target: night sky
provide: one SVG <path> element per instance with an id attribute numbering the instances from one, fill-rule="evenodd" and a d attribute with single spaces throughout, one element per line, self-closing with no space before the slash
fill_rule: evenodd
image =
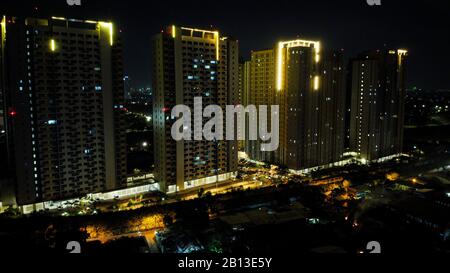
<path id="1" fill-rule="evenodd" d="M 123 35 L 124 47 L 125 73 L 131 77 L 134 86 L 141 87 L 150 85 L 150 37 L 168 25 L 173 24 L 184 26 L 207 27 L 212 25 L 226 35 L 238 39 L 240 43 L 240 55 L 245 58 L 249 57 L 251 50 L 270 48 L 280 39 L 292 39 L 298 36 L 307 39 L 320 39 L 326 48 L 344 49 L 348 58 L 366 49 L 389 48 L 407 48 L 409 52 L 408 77 L 408 87 L 415 87 L 427 89 L 450 89 L 450 1 L 400 0 L 382 0 L 382 6 L 368 6 L 365 0 L 326 1 L 322 0 L 296 1 L 275 0 L 243 1 L 228 0 L 190 1 L 96 0 L 82 0 L 82 7 L 71 7 L 66 4 L 66 0 L 0 0 L 0 12 L 9 15 L 60 16 L 83 19 L 113 20 L 118 23 Z M 38 7 L 38 12 L 34 11 L 34 7 Z"/>

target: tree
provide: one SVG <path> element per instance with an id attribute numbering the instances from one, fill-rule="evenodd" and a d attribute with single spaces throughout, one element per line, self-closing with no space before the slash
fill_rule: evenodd
<path id="1" fill-rule="evenodd" d="M 242 177 L 242 173 L 239 171 L 236 176 L 236 179 L 240 180 L 244 177 Z"/>
<path id="2" fill-rule="evenodd" d="M 21 212 L 19 208 L 14 208 L 11 206 L 9 206 L 5 211 L 3 215 L 5 215 L 7 217 L 16 217 L 21 215 Z"/>
<path id="3" fill-rule="evenodd" d="M 344 180 L 343 183 L 343 187 L 345 190 L 345 192 L 348 192 L 349 187 L 350 189 L 351 183 L 351 182 L 347 180 Z"/>
<path id="4" fill-rule="evenodd" d="M 165 214 L 163 218 L 163 222 L 166 227 L 171 226 L 173 223 L 173 219 L 169 214 Z"/>
<path id="5" fill-rule="evenodd" d="M 208 249 L 210 252 L 217 253 L 221 253 L 223 252 L 222 245 L 221 241 L 214 237 L 208 245 Z"/>
<path id="6" fill-rule="evenodd" d="M 198 191 L 198 198 L 202 198 L 202 196 L 203 196 L 205 192 L 204 188 L 200 188 Z"/>
<path id="7" fill-rule="evenodd" d="M 176 216 L 176 222 L 182 223 L 184 227 L 190 227 L 195 229 L 199 228 L 203 228 L 208 225 L 209 219 L 208 208 L 206 204 L 203 200 L 197 199 L 182 204 L 175 209 Z"/>

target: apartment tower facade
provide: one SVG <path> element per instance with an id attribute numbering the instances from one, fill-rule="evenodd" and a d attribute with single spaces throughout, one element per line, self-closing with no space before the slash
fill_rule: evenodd
<path id="1" fill-rule="evenodd" d="M 172 26 L 154 36 L 152 42 L 152 78 L 154 93 L 153 115 L 154 120 L 155 166 L 155 179 L 160 182 L 161 190 L 167 192 L 174 192 L 226 180 L 236 175 L 238 145 L 238 141 L 213 140 L 215 141 L 201 140 L 187 140 L 175 141 L 171 135 L 171 128 L 176 119 L 171 117 L 171 110 L 176 105 L 185 105 L 192 109 L 192 131 L 203 129 L 194 123 L 195 115 L 201 115 L 203 126 L 210 118 L 202 117 L 202 113 L 194 113 L 194 106 L 204 108 L 210 105 L 217 105 L 224 109 L 226 105 L 235 105 L 239 103 L 239 74 L 238 41 L 220 36 L 219 31 Z M 196 98 L 202 97 L 202 105 L 194 105 Z M 237 129 L 237 121 L 234 128 Z"/>
<path id="2" fill-rule="evenodd" d="M 350 146 L 351 150 L 359 154 L 362 159 L 371 161 L 402 153 L 404 119 L 405 81 L 407 54 L 406 50 L 399 49 L 397 50 L 375 50 L 362 53 L 351 61 L 351 100 L 350 135 Z"/>
<path id="3" fill-rule="evenodd" d="M 16 201 L 20 205 L 53 200 L 61 200 L 119 188 L 126 186 L 126 141 L 124 126 L 122 46 L 115 27 L 111 22 L 104 22 L 59 18 L 54 17 L 46 19 L 5 17 L 2 22 L 2 75 L 1 80 L 5 130 L 8 143 L 8 160 L 11 164 L 7 171 L 14 177 Z"/>
<path id="4" fill-rule="evenodd" d="M 280 145 L 278 150 L 274 152 L 267 152 L 259 150 L 260 141 L 247 141 L 246 150 L 249 157 L 258 161 L 280 164 L 294 170 L 306 170 L 311 168 L 333 164 L 341 160 L 344 149 L 344 142 L 345 86 L 345 74 L 343 54 L 339 51 L 324 51 L 319 41 L 297 40 L 279 42 L 273 49 L 254 51 L 250 62 L 248 90 L 248 104 L 263 105 L 280 105 Z"/>

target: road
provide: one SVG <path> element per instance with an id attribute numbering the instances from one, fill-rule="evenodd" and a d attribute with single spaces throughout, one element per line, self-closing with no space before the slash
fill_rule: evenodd
<path id="1" fill-rule="evenodd" d="M 234 181 L 224 182 L 226 183 L 213 184 L 202 186 L 205 192 L 209 192 L 213 195 L 225 193 L 232 189 L 236 189 L 240 188 L 245 189 L 254 189 L 259 188 L 271 185 L 268 183 L 264 183 L 260 181 L 256 180 L 248 180 L 246 181 L 242 181 L 238 182 Z M 194 188 L 196 189 L 181 192 L 177 195 L 183 199 L 183 200 L 187 200 L 194 199 L 198 197 L 198 188 Z"/>

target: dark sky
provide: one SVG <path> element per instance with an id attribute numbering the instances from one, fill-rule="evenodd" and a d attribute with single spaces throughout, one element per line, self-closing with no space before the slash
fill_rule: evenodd
<path id="1" fill-rule="evenodd" d="M 71 7 L 66 4 L 66 0 L 0 0 L 0 12 L 10 15 L 38 14 L 35 16 L 62 16 L 71 18 L 112 20 L 118 23 L 121 29 L 125 46 L 124 58 L 125 62 L 125 73 L 131 77 L 135 86 L 144 86 L 150 84 L 150 54 L 149 50 L 150 37 L 161 30 L 165 26 L 172 24 L 187 26 L 203 27 L 212 25 L 224 34 L 239 39 L 241 56 L 248 57 L 252 49 L 268 48 L 281 39 L 291 39 L 299 36 L 306 39 L 320 39 L 327 48 L 344 48 L 347 56 L 352 56 L 363 50 L 381 48 L 385 46 L 392 48 L 407 48 L 409 52 L 408 77 L 408 87 L 416 86 L 427 89 L 450 89 L 450 1 L 446 0 L 427 1 L 423 0 L 381 0 L 382 6 L 368 6 L 365 0 L 321 0 L 297 1 L 276 0 L 242 1 L 228 0 L 191 1 L 97 0 L 82 0 L 82 7 Z M 39 7 L 38 13 L 33 11 L 33 7 Z"/>

